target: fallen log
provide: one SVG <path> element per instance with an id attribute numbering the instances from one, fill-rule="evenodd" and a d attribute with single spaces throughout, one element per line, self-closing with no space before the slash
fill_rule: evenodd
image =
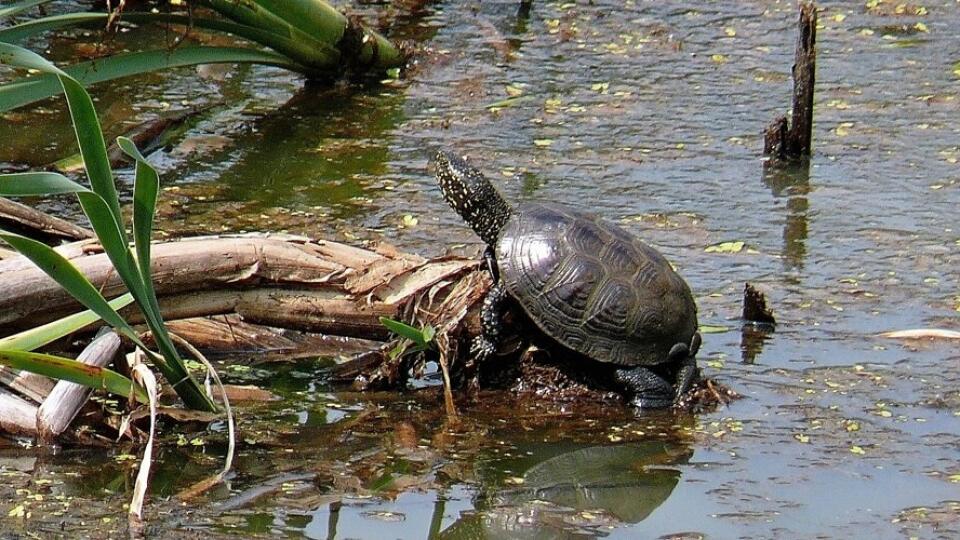
<path id="1" fill-rule="evenodd" d="M 456 333 L 476 331 L 480 300 L 490 281 L 478 260 L 450 256 L 429 260 L 384 246 L 376 250 L 367 250 L 336 243 L 283 235 L 244 235 L 197 238 L 154 244 L 151 270 L 163 313 L 173 332 L 202 337 L 207 347 L 234 352 L 268 349 L 294 351 L 293 356 L 379 351 L 390 336 L 379 320 L 381 316 L 399 319 L 418 326 L 433 324 L 444 337 L 444 343 L 460 341 Z M 48 322 L 82 308 L 53 281 L 21 256 L 0 261 L 0 335 Z M 68 414 L 61 411 L 58 419 L 48 413 L 52 382 L 36 375 L 13 373 L 7 377 L 26 398 L 0 392 L 0 429 L 23 434 L 36 434 L 37 406 L 30 401 L 41 402 L 42 434 L 48 439 L 63 431 L 75 413 L 76 399 Z M 81 242 L 56 248 L 110 298 L 125 292 L 105 255 L 95 242 Z M 400 364 L 384 354 L 373 368 L 395 374 Z M 130 306 L 123 312 L 129 322 L 137 323 L 139 316 Z M 306 338 L 282 334 L 278 329 L 305 331 Z"/>
<path id="2" fill-rule="evenodd" d="M 383 254 L 335 243 L 281 235 L 248 235 L 228 237 L 208 237 L 159 243 L 153 247 L 152 268 L 156 292 L 170 319 L 219 314 L 245 309 L 258 312 L 261 319 L 291 320 L 282 310 L 291 309 L 294 298 L 313 303 L 300 311 L 331 314 L 325 320 L 320 314 L 310 330 L 339 334 L 339 327 L 379 328 L 378 316 L 396 313 L 404 295 L 478 267 L 478 262 L 460 258 L 431 261 L 405 254 Z M 22 257 L 0 260 L 0 334 L 44 324 L 82 308 L 51 279 Z M 126 292 L 108 259 L 95 243 L 65 245 L 58 249 L 108 298 Z M 274 314 L 264 313 L 266 302 L 284 298 L 290 301 L 274 301 Z M 361 312 L 353 323 L 346 318 L 354 305 Z M 346 311 L 344 302 L 353 302 Z"/>

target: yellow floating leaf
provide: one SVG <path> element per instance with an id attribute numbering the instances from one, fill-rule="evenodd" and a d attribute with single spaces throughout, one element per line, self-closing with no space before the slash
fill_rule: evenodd
<path id="1" fill-rule="evenodd" d="M 846 424 L 845 428 L 847 432 L 856 432 L 860 430 L 860 425 L 858 422 L 852 421 L 848 421 Z"/>
<path id="2" fill-rule="evenodd" d="M 554 141 L 551 139 L 536 139 L 533 141 L 535 146 L 540 147 L 548 147 L 552 145 Z"/>
<path id="3" fill-rule="evenodd" d="M 402 223 L 403 227 L 407 228 L 411 228 L 417 226 L 418 222 L 418 218 L 408 214 L 407 214 L 402 217 Z"/>
<path id="4" fill-rule="evenodd" d="M 850 447 L 849 451 L 852 453 L 859 455 L 863 455 L 867 452 L 861 447 L 857 445 L 854 445 Z"/>
<path id="5" fill-rule="evenodd" d="M 725 242 L 709 246 L 705 248 L 705 252 L 710 253 L 739 253 L 745 246 L 745 242 L 741 241 L 733 241 L 729 242 Z"/>
<path id="6" fill-rule="evenodd" d="M 714 63 L 721 64 L 725 63 L 728 61 L 728 57 L 726 55 L 720 54 L 713 54 L 710 58 Z"/>
<path id="7" fill-rule="evenodd" d="M 22 504 L 14 507 L 8 513 L 8 517 L 20 518 L 24 517 L 26 513 L 25 508 Z"/>
<path id="8" fill-rule="evenodd" d="M 705 325 L 699 325 L 699 331 L 703 334 L 709 334 L 724 333 L 730 331 L 730 327 L 721 325 Z"/>
<path id="9" fill-rule="evenodd" d="M 737 33 L 735 29 L 731 27 L 725 27 L 724 32 L 728 37 L 732 37 L 736 36 Z"/>
<path id="10" fill-rule="evenodd" d="M 807 435 L 800 433 L 796 434 L 794 434 L 794 438 L 801 443 L 805 444 L 810 442 L 810 437 Z"/>
<path id="11" fill-rule="evenodd" d="M 846 15 L 842 13 L 839 13 L 834 15 L 832 19 L 836 22 L 839 23 L 844 21 L 846 17 Z"/>
<path id="12" fill-rule="evenodd" d="M 506 93 L 512 97 L 516 97 L 522 95 L 524 91 L 520 85 L 516 84 L 510 84 L 505 87 Z"/>
<path id="13" fill-rule="evenodd" d="M 956 483 L 960 483 L 960 474 L 953 474 L 947 477 L 950 482 Z"/>
<path id="14" fill-rule="evenodd" d="M 930 31 L 929 30 L 927 26 L 922 22 L 918 22 L 914 24 L 914 29 L 915 29 L 920 32 L 926 33 Z"/>

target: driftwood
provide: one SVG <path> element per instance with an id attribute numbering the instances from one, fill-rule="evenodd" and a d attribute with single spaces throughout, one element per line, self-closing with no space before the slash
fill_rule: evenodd
<path id="1" fill-rule="evenodd" d="M 88 387 L 66 381 L 59 381 L 40 406 L 36 416 L 37 430 L 41 441 L 50 441 L 60 435 L 69 425 L 85 403 L 91 392 Z M 103 367 L 109 364 L 120 350 L 121 341 L 118 335 L 111 331 L 107 331 L 91 342 L 76 359 L 85 364 L 98 367 Z"/>
<path id="2" fill-rule="evenodd" d="M 0 387 L 0 431 L 20 435 L 32 435 L 36 433 L 36 422 L 38 406 Z"/>
<path id="3" fill-rule="evenodd" d="M 461 258 L 448 258 L 431 261 L 413 255 L 370 251 L 341 244 L 282 236 L 210 237 L 160 243 L 153 247 L 152 276 L 166 319 L 176 319 L 238 312 L 246 320 L 334 335 L 380 339 L 386 335 L 377 317 L 394 315 L 416 291 L 439 284 L 478 268 L 478 262 Z M 35 326 L 80 310 L 80 306 L 58 285 L 22 257 L 0 261 L 0 334 Z M 64 245 L 57 249 L 83 272 L 108 298 L 125 292 L 109 261 L 94 242 Z M 137 321 L 130 308 L 131 320 Z"/>
<path id="4" fill-rule="evenodd" d="M 246 235 L 241 236 L 196 238 L 154 244 L 152 257 L 154 282 L 164 316 L 174 333 L 199 339 L 206 347 L 229 352 L 274 351 L 295 356 L 326 354 L 352 355 L 380 351 L 390 336 L 379 320 L 382 315 L 417 325 L 430 324 L 437 328 L 445 354 L 456 354 L 460 333 L 478 330 L 477 310 L 490 279 L 477 260 L 449 256 L 429 260 L 384 246 L 376 250 L 367 250 L 336 243 L 282 235 Z M 83 308 L 29 261 L 17 256 L 0 262 L 0 336 L 39 325 Z M 36 435 L 38 412 L 42 415 L 41 434 L 49 439 L 64 431 L 77 409 L 52 413 L 48 401 L 60 393 L 49 379 L 31 374 L 8 373 L 6 382 L 24 397 L 0 393 L 0 430 Z M 107 258 L 95 241 L 62 245 L 55 248 L 83 272 L 108 298 L 125 292 Z M 386 379 L 395 379 L 399 365 L 383 353 L 375 366 Z M 124 316 L 135 324 L 138 316 L 131 306 Z M 31 401 L 44 403 L 39 409 Z"/>
<path id="5" fill-rule="evenodd" d="M 764 135 L 764 153 L 781 160 L 796 160 L 804 156 L 809 156 L 811 148 L 815 78 L 817 9 L 813 3 L 803 3 L 800 7 L 798 26 L 798 37 L 792 74 L 794 85 L 793 90 L 791 123 L 784 117 L 778 117 L 767 128 Z"/>
<path id="6" fill-rule="evenodd" d="M 67 221 L 46 214 L 14 201 L 0 197 L 0 229 L 24 235 L 46 243 L 54 244 L 62 242 L 92 238 L 94 234 L 89 230 L 75 225 Z M 0 252 L 0 259 L 9 257 L 10 252 Z"/>

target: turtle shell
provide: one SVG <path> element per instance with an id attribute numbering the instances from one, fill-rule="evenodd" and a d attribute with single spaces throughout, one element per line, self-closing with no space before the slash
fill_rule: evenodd
<path id="1" fill-rule="evenodd" d="M 668 361 L 671 348 L 678 343 L 689 344 L 697 329 L 696 306 L 689 287 L 660 253 L 621 228 L 597 216 L 557 204 L 528 203 L 518 207 L 501 232 L 495 251 L 501 278 L 510 293 L 542 331 L 563 345 L 594 360 L 628 366 L 659 364 Z"/>

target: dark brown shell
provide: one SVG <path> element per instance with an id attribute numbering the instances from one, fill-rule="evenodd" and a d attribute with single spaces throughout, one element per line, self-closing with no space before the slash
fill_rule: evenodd
<path id="1" fill-rule="evenodd" d="M 689 287 L 661 254 L 621 228 L 596 216 L 557 204 L 529 203 L 517 208 L 502 231 L 496 247 L 496 255 L 501 277 L 510 293 L 542 331 L 565 346 L 596 360 L 627 366 L 660 364 L 668 360 L 670 350 L 676 343 L 689 344 L 697 328 L 696 306 Z"/>

